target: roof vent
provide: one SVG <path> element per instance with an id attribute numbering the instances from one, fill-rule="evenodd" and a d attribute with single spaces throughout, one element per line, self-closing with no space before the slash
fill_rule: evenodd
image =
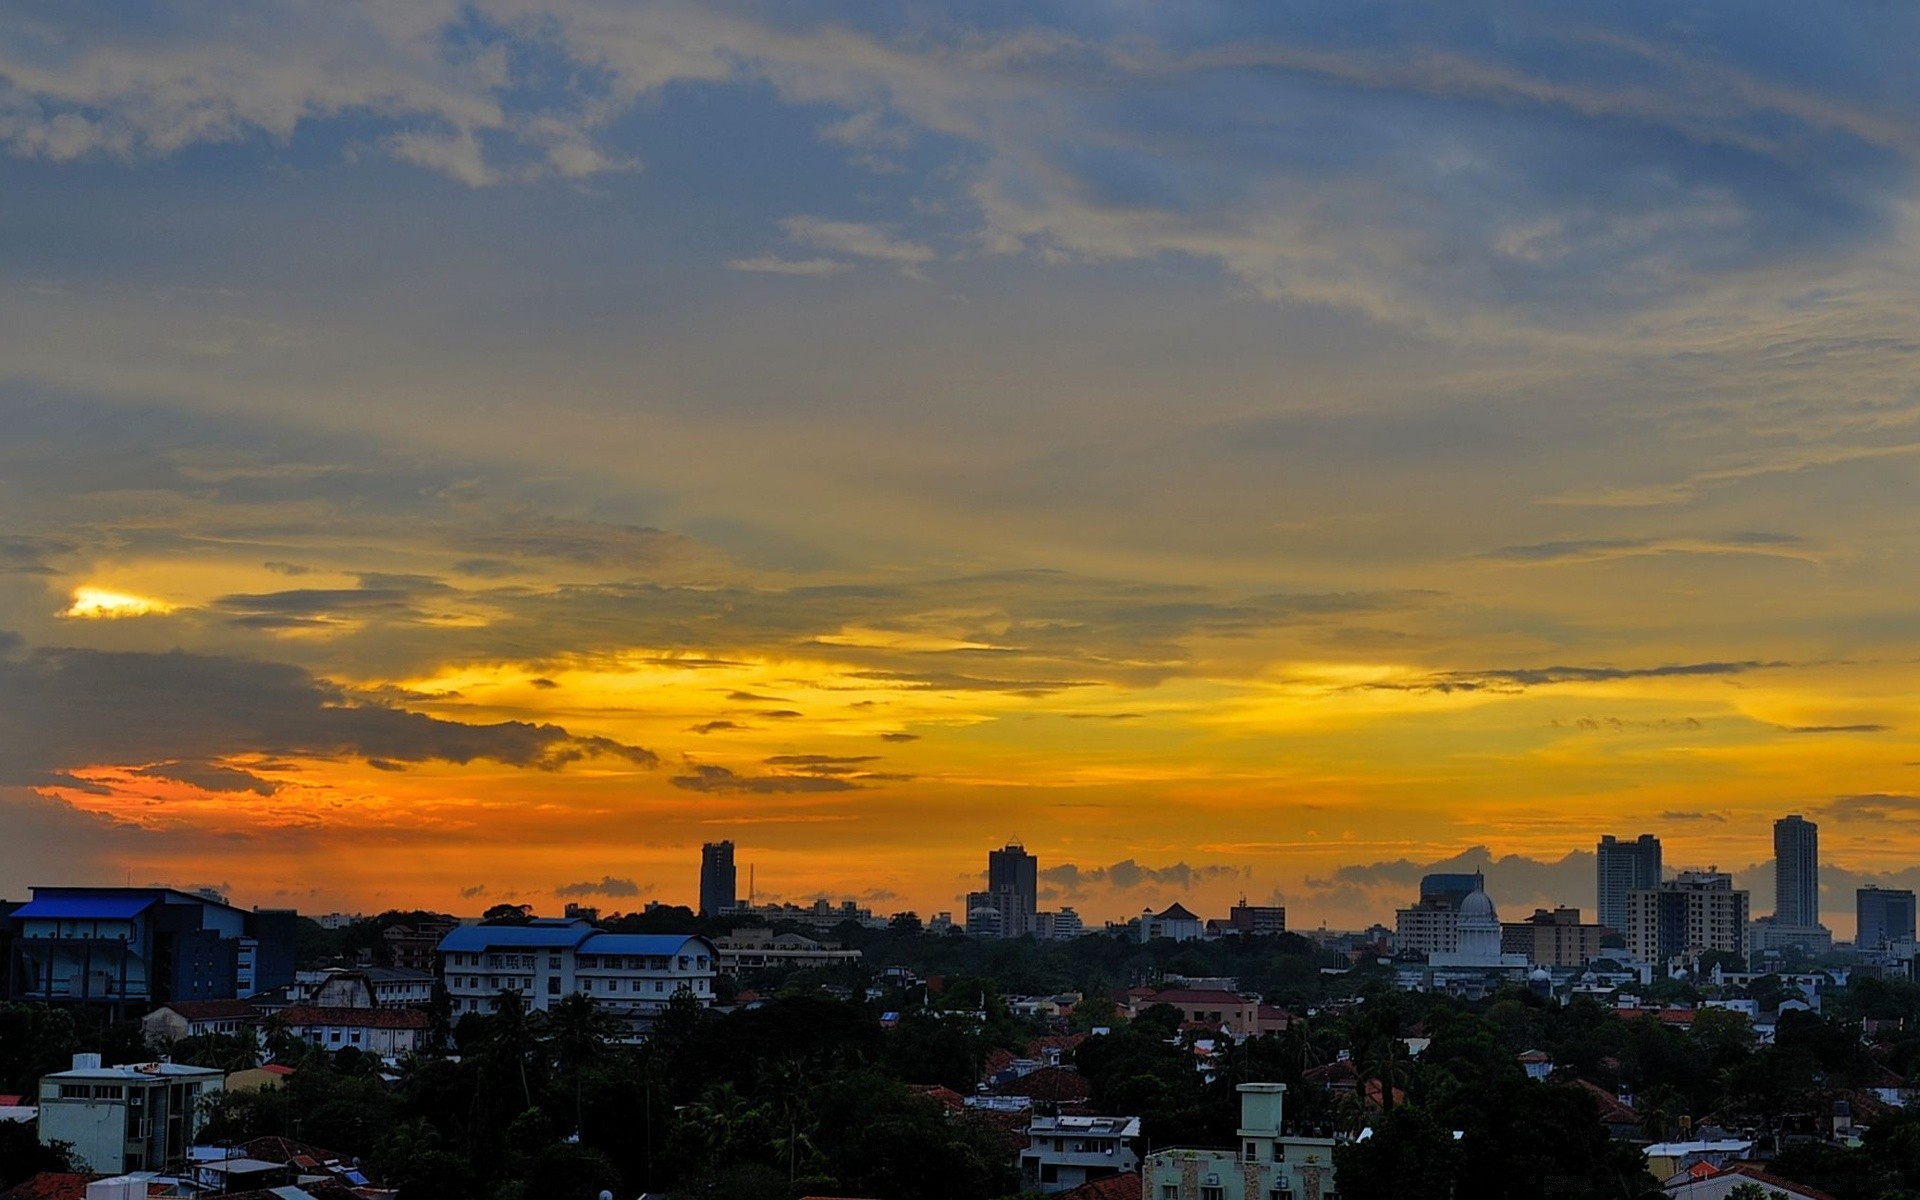
<path id="1" fill-rule="evenodd" d="M 102 1066 L 102 1056 L 98 1053 L 75 1053 L 72 1057 L 72 1069 L 76 1071 L 89 1070 L 100 1070 Z"/>

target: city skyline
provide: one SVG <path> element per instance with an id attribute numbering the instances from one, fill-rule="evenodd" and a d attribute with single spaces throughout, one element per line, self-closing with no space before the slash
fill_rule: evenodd
<path id="1" fill-rule="evenodd" d="M 1594 902 L 1597 838 L 1656 831 L 1669 868 L 1717 865 L 1773 912 L 1773 820 L 1794 812 L 1819 825 L 1824 921 L 1847 937 L 1857 886 L 1920 887 L 1920 702 L 1911 671 L 1920 249 L 1914 10 L 1705 7 L 1683 24 L 1656 10 L 1381 10 L 1350 24 L 1317 10 L 765 6 L 409 0 L 106 20 L 83 4 L 0 16 L 0 827 L 0 897 L 37 883 L 166 881 L 309 910 L 690 902 L 699 847 L 730 840 L 767 898 L 851 897 L 878 910 L 957 911 L 1011 831 L 1040 854 L 1035 902 L 1099 917 L 1279 901 L 1295 928 L 1389 919 L 1425 873 L 1484 869 L 1505 910 Z"/>

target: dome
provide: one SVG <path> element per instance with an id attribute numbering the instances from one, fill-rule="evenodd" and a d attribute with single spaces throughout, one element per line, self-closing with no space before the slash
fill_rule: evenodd
<path id="1" fill-rule="evenodd" d="M 1529 976 L 1530 980 L 1534 982 L 1551 982 L 1551 975 L 1545 968 L 1536 968 Z"/>
<path id="2" fill-rule="evenodd" d="M 1462 900 L 1459 910 L 1459 915 L 1462 920 L 1491 921 L 1497 922 L 1497 916 L 1494 904 L 1484 891 L 1477 889 Z"/>

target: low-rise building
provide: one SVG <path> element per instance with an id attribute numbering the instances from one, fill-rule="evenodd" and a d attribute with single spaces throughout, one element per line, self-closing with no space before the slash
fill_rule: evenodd
<path id="1" fill-rule="evenodd" d="M 1145 1158 L 1142 1171 L 1144 1200 L 1333 1200 L 1338 1191 L 1332 1153 L 1337 1142 L 1333 1136 L 1307 1136 L 1288 1131 L 1283 1122 L 1283 1083 L 1249 1083 L 1238 1085 L 1242 1109 L 1238 1146 L 1232 1148 L 1156 1150 Z"/>
<path id="2" fill-rule="evenodd" d="M 685 994 L 701 1007 L 711 1005 L 718 962 L 718 949 L 704 936 L 681 934 L 617 934 L 604 932 L 579 919 L 541 918 L 524 923 L 464 925 L 447 934 L 438 947 L 453 1016 L 489 1012 L 501 991 L 518 991 L 531 1009 L 544 1011 L 563 997 L 579 992 L 592 1000 L 599 1009 L 627 1023 L 630 1033 L 641 1034 L 676 995 Z"/>
<path id="3" fill-rule="evenodd" d="M 260 1017 L 258 1011 L 246 1000 L 181 1000 L 160 1006 L 142 1020 L 144 1040 L 150 1045 L 166 1044 L 186 1038 L 211 1035 L 236 1036 L 258 1024 Z"/>
<path id="4" fill-rule="evenodd" d="M 224 1074 L 216 1069 L 161 1062 L 102 1067 L 99 1054 L 76 1054 L 71 1070 L 45 1076 L 40 1080 L 38 1135 L 43 1146 L 62 1141 L 73 1145 L 75 1157 L 91 1171 L 110 1174 L 161 1169 L 184 1162 L 190 1145 L 207 1120 L 203 1099 L 224 1089 Z"/>
<path id="5" fill-rule="evenodd" d="M 312 1004 L 323 1007 L 368 1008 L 401 1008 L 426 1006 L 432 1002 L 435 977 L 427 972 L 403 968 L 362 967 L 324 971 L 321 979 L 305 996 Z"/>
<path id="6" fill-rule="evenodd" d="M 775 933 L 771 928 L 740 928 L 713 939 L 720 970 L 730 974 L 762 969 L 836 966 L 857 963 L 864 957 L 860 950 L 843 948 L 837 943 L 820 941 L 797 933 Z"/>
<path id="7" fill-rule="evenodd" d="M 1523 954 L 1532 965 L 1553 968 L 1580 968 L 1591 960 L 1603 956 L 1602 940 L 1608 929 L 1597 923 L 1582 923 L 1579 908 L 1558 907 L 1552 910 L 1536 909 L 1531 917 L 1519 922 L 1503 922 L 1502 927 L 1501 952 Z"/>
<path id="8" fill-rule="evenodd" d="M 1134 1172 L 1139 1162 L 1133 1143 L 1140 1135 L 1139 1117 L 1081 1116 L 1035 1116 L 1027 1125 L 1028 1147 L 1019 1155 L 1023 1189 L 1048 1194 L 1063 1192 L 1101 1178 Z"/>
<path id="9" fill-rule="evenodd" d="M 331 1051 L 351 1048 L 387 1059 L 396 1059 L 424 1048 L 430 1034 L 431 1018 L 425 1010 L 409 1009 L 296 1005 L 278 1013 L 278 1019 L 289 1034 L 312 1045 Z"/>
<path id="10" fill-rule="evenodd" d="M 1204 932 L 1202 920 L 1177 901 L 1158 914 L 1145 909 L 1139 919 L 1138 936 L 1142 944 L 1159 939 L 1182 941 L 1201 939 Z"/>

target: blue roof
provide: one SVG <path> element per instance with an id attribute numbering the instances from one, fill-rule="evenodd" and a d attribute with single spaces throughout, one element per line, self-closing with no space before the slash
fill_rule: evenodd
<path id="1" fill-rule="evenodd" d="M 568 924 L 535 924 L 463 925 L 449 932 L 437 946 L 440 952 L 477 952 L 495 948 L 521 948 L 538 949 L 575 947 L 595 931 L 591 926 L 582 921 Z"/>
<path id="2" fill-rule="evenodd" d="M 674 956 L 691 940 L 705 941 L 696 935 L 688 934 L 652 935 L 596 933 L 578 948 L 582 953 L 614 954 L 640 956 Z"/>
<path id="3" fill-rule="evenodd" d="M 61 919 L 126 920 L 137 916 L 157 903 L 157 897 L 151 893 L 134 895 L 119 893 L 99 894 L 75 893 L 39 895 L 13 912 L 14 919 Z"/>

